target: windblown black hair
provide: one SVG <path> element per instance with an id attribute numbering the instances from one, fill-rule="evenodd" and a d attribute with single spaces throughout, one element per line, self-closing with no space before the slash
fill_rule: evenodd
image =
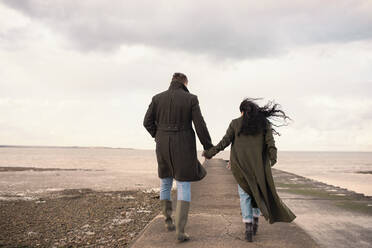
<path id="1" fill-rule="evenodd" d="M 286 121 L 292 120 L 285 113 L 281 108 L 281 106 L 273 101 L 269 101 L 265 106 L 261 107 L 254 101 L 261 99 L 259 98 L 247 98 L 242 101 L 240 108 L 240 112 L 243 113 L 243 122 L 240 130 L 238 136 L 241 134 L 246 135 L 255 135 L 259 133 L 264 132 L 270 124 L 275 127 L 287 126 L 288 122 Z M 281 135 L 273 127 L 272 129 L 274 134 Z"/>

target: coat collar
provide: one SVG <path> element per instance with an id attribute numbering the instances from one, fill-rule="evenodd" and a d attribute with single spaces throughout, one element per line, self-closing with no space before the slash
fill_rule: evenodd
<path id="1" fill-rule="evenodd" d="M 183 89 L 184 91 L 189 92 L 189 91 L 186 86 L 182 83 L 178 81 L 172 81 L 170 86 L 169 88 L 170 90 Z"/>

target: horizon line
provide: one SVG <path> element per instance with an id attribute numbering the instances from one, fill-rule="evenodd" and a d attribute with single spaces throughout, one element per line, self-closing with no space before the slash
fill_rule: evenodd
<path id="1" fill-rule="evenodd" d="M 74 149 L 116 149 L 137 150 L 154 150 L 156 149 L 142 148 L 121 147 L 100 146 L 68 146 L 48 145 L 0 145 L 0 148 L 53 148 Z M 371 153 L 372 151 L 366 151 L 346 150 L 279 150 L 279 152 L 352 152 L 367 153 Z M 200 152 L 203 150 L 198 150 L 196 151 Z M 224 150 L 227 151 L 231 151 L 229 150 Z"/>

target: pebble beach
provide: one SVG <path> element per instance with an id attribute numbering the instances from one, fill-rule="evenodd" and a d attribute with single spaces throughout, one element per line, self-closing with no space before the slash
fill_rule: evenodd
<path id="1" fill-rule="evenodd" d="M 51 193 L 31 199 L 23 199 L 0 200 L 0 247 L 126 247 L 159 212 L 158 192 L 130 191 L 99 192 L 88 189 L 80 189 L 78 190 L 65 190 Z"/>

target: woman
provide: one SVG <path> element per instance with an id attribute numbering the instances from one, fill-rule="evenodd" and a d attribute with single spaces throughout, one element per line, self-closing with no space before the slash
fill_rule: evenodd
<path id="1" fill-rule="evenodd" d="M 284 123 L 289 118 L 282 110 L 278 109 L 280 105 L 270 102 L 263 107 L 259 107 L 254 101 L 256 99 L 245 99 L 240 106 L 241 117 L 236 119 L 232 120 L 225 135 L 218 145 L 211 148 L 202 154 L 207 158 L 211 158 L 231 144 L 230 164 L 233 175 L 237 182 L 243 221 L 246 227 L 245 238 L 247 241 L 252 242 L 258 228 L 258 218 L 261 211 L 265 219 L 271 223 L 278 222 L 290 222 L 294 220 L 295 216 L 291 211 L 280 199 L 276 191 L 272 175 L 271 168 L 276 162 L 277 158 L 277 150 L 273 136 L 273 133 L 278 134 L 272 127 L 277 125 L 272 124 L 271 120 L 277 121 L 281 119 Z"/>

